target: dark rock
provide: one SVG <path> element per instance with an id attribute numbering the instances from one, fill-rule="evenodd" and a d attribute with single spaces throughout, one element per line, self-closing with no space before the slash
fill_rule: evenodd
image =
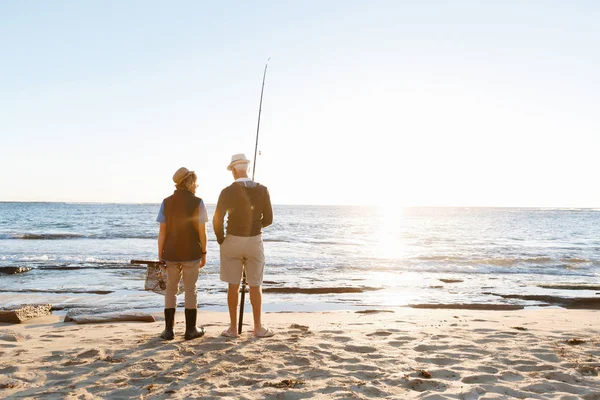
<path id="1" fill-rule="evenodd" d="M 441 281 L 445 283 L 459 283 L 463 282 L 463 280 L 453 279 L 438 279 Z"/>
<path id="2" fill-rule="evenodd" d="M 346 293 L 361 293 L 367 291 L 379 290 L 379 288 L 361 287 L 333 287 L 311 288 L 283 287 L 276 287 L 274 288 L 263 288 L 263 292 L 270 293 L 281 293 L 316 294 Z"/>
<path id="3" fill-rule="evenodd" d="M 383 310 L 369 309 L 367 310 L 362 310 L 356 311 L 356 313 L 363 314 L 369 314 L 386 313 L 394 313 L 394 311 L 390 310 Z"/>
<path id="4" fill-rule="evenodd" d="M 88 314 L 66 315 L 64 321 L 65 322 L 74 322 L 78 324 L 98 323 L 131 321 L 142 322 L 155 322 L 156 320 L 152 314 L 140 312 L 131 311 L 127 312 L 114 312 L 98 314 Z"/>
<path id="5" fill-rule="evenodd" d="M 31 319 L 51 314 L 52 304 L 30 304 L 28 305 L 24 305 L 6 308 L 0 308 L 0 322 L 11 323 L 15 324 L 24 322 Z"/>
<path id="6" fill-rule="evenodd" d="M 543 288 L 549 289 L 570 290 L 600 290 L 600 286 L 598 285 L 576 284 L 541 284 L 536 286 Z"/>
<path id="7" fill-rule="evenodd" d="M 20 289 L 12 290 L 0 289 L 0 293 L 10 292 L 25 293 L 54 293 L 61 294 L 65 293 L 82 294 L 93 294 L 104 295 L 108 294 L 113 293 L 113 291 L 103 290 L 90 290 L 68 289 Z"/>
<path id="8" fill-rule="evenodd" d="M 560 306 L 569 309 L 600 309 L 600 298 L 569 298 L 556 296 L 538 295 L 505 295 L 489 293 L 506 299 L 519 299 L 529 301 L 538 301 Z"/>
<path id="9" fill-rule="evenodd" d="M 568 299 L 563 303 L 563 307 L 570 309 L 600 309 L 600 298 L 575 298 L 573 299 Z"/>
<path id="10" fill-rule="evenodd" d="M 0 273 L 9 274 L 18 274 L 27 272 L 33 269 L 29 267 L 0 267 Z"/>

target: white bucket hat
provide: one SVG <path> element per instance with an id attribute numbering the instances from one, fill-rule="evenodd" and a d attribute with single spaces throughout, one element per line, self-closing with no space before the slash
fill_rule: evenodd
<path id="1" fill-rule="evenodd" d="M 241 153 L 240 154 L 236 154 L 231 157 L 231 161 L 229 165 L 227 166 L 227 170 L 231 171 L 234 166 L 240 164 L 248 164 L 251 162 L 247 158 L 245 154 Z"/>

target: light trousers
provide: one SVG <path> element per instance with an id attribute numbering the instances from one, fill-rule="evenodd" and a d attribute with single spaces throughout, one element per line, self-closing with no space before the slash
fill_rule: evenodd
<path id="1" fill-rule="evenodd" d="M 178 262 L 166 262 L 167 278 L 165 300 L 165 308 L 176 308 L 177 304 L 177 295 L 180 281 L 183 277 L 185 300 L 185 309 L 197 309 L 198 298 L 197 297 L 197 282 L 199 274 L 200 261 Z"/>

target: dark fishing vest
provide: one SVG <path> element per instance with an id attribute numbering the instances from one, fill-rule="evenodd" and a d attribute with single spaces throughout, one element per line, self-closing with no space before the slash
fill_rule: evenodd
<path id="1" fill-rule="evenodd" d="M 164 200 L 164 211 L 166 227 L 166 237 L 163 252 L 163 259 L 167 261 L 190 261 L 202 259 L 202 249 L 200 244 L 198 228 L 199 216 L 198 212 L 201 199 L 197 197 L 189 191 L 181 189 L 176 189 L 173 195 Z"/>

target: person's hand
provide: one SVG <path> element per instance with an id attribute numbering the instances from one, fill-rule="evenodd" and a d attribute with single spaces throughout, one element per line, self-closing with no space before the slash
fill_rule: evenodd
<path id="1" fill-rule="evenodd" d="M 206 265 L 206 256 L 208 255 L 204 254 L 203 253 L 200 263 L 200 268 L 199 266 L 200 270 L 202 268 Z"/>

